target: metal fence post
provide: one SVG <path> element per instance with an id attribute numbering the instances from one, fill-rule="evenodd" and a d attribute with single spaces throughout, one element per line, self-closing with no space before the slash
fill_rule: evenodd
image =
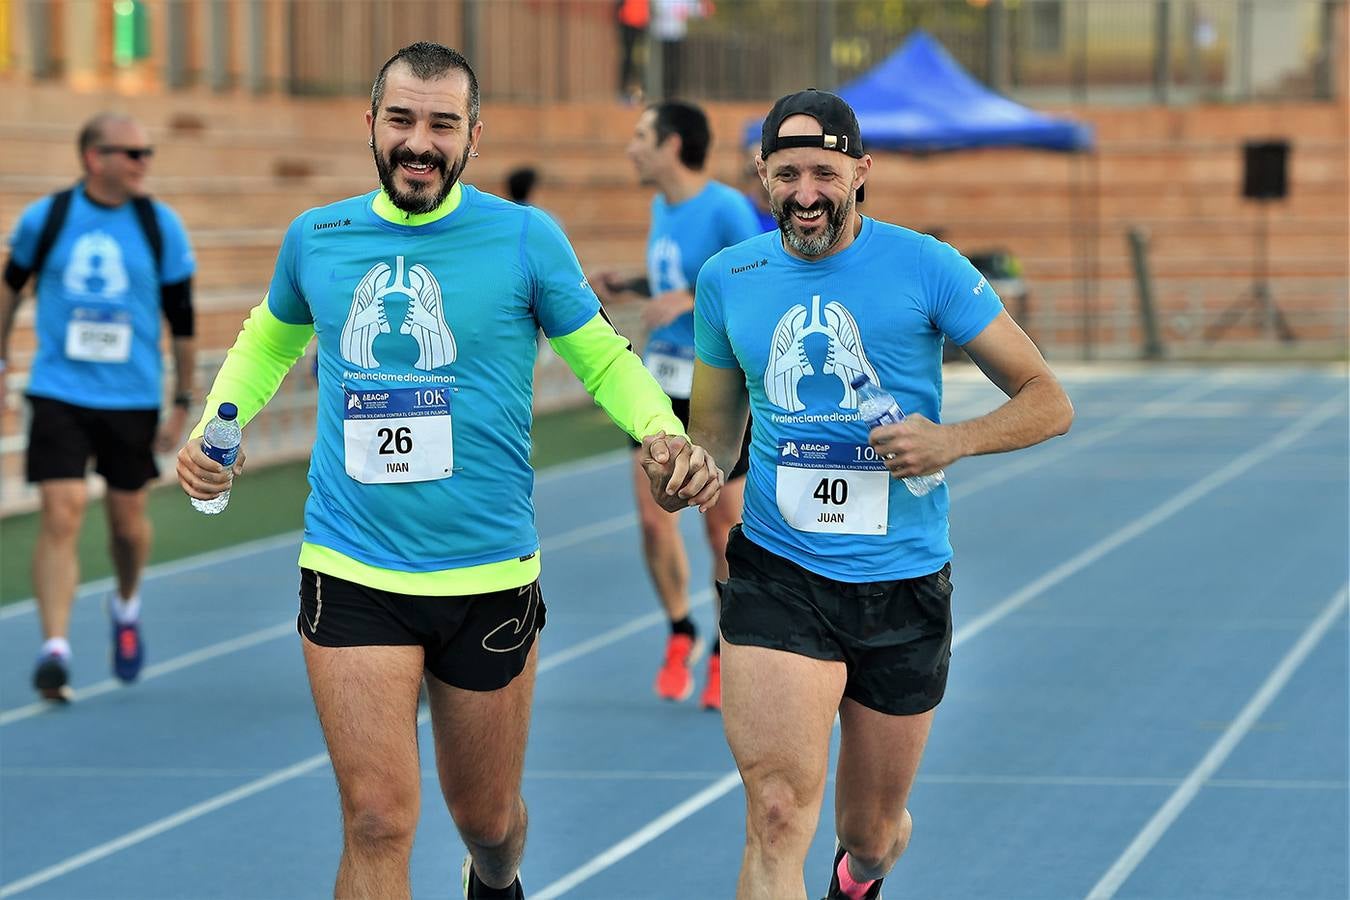
<path id="1" fill-rule="evenodd" d="M 165 85 L 170 88 L 181 88 L 187 86 L 187 54 L 189 37 L 187 12 L 184 3 L 170 2 L 165 4 L 166 38 L 164 76 Z"/>
<path id="2" fill-rule="evenodd" d="M 1252 93 L 1252 31 L 1253 9 L 1251 0 L 1240 0 L 1237 11 L 1237 38 L 1234 50 L 1238 72 L 1238 95 L 1235 99 L 1241 101 L 1250 100 Z"/>
<path id="3" fill-rule="evenodd" d="M 247 7 L 246 46 L 247 83 L 249 90 L 257 94 L 263 93 L 267 90 L 266 16 L 265 0 L 249 0 Z"/>
<path id="4" fill-rule="evenodd" d="M 35 78 L 43 79 L 52 77 L 54 68 L 50 50 L 52 42 L 50 8 L 47 0 L 30 0 L 28 7 L 30 50 L 32 65 L 32 72 Z"/>
<path id="5" fill-rule="evenodd" d="M 227 90 L 230 86 L 229 58 L 230 44 L 229 11 L 226 0 L 210 0 L 208 12 L 207 38 L 209 67 L 208 81 L 212 89 L 219 92 Z"/>
<path id="6" fill-rule="evenodd" d="M 1171 79 L 1171 49 L 1170 28 L 1171 10 L 1169 0 L 1158 0 L 1155 4 L 1153 79 L 1153 92 L 1156 103 L 1168 104 Z"/>
<path id="7" fill-rule="evenodd" d="M 1316 66 L 1316 92 L 1319 99 L 1329 100 L 1335 98 L 1335 76 L 1336 68 L 1335 49 L 1337 45 L 1336 34 L 1336 12 L 1337 0 L 1323 0 L 1320 11 L 1319 25 L 1320 29 L 1319 40 L 1319 51 Z"/>
<path id="8" fill-rule="evenodd" d="M 823 89 L 832 89 L 837 86 L 837 75 L 834 64 L 833 51 L 835 36 L 834 0 L 816 0 L 816 56 L 817 72 L 816 83 Z"/>
<path id="9" fill-rule="evenodd" d="M 1154 299 L 1150 273 L 1147 260 L 1147 237 L 1143 231 L 1136 227 L 1131 227 L 1128 232 L 1132 263 L 1138 296 L 1142 339 L 1141 357 L 1147 360 L 1157 360 L 1163 357 L 1164 351 L 1157 324 Z"/>
<path id="10" fill-rule="evenodd" d="M 986 64 L 987 74 L 986 81 L 989 88 L 1002 93 L 1007 83 L 1008 34 L 1007 23 L 1007 12 L 1003 0 L 990 0 L 986 10 Z"/>
<path id="11" fill-rule="evenodd" d="M 462 46 L 459 51 L 472 65 L 484 67 L 482 61 L 478 60 L 477 50 L 479 41 L 479 5 L 478 0 L 463 0 L 462 11 Z"/>

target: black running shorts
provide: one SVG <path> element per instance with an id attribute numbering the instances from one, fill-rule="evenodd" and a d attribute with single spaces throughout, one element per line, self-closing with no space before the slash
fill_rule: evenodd
<path id="1" fill-rule="evenodd" d="M 748 420 L 741 447 L 740 456 L 726 476 L 727 480 L 744 477 L 748 470 L 752 422 Z M 674 412 L 686 429 L 688 428 L 690 413 L 690 401 L 686 398 L 669 398 Z M 641 447 L 641 441 L 632 441 L 634 447 Z"/>
<path id="2" fill-rule="evenodd" d="M 127 491 L 139 490 L 159 475 L 153 450 L 159 415 L 158 409 L 108 410 L 83 407 L 48 398 L 29 395 L 31 421 L 26 463 L 26 478 L 31 482 L 85 477 L 91 456 L 95 461 L 95 471 L 104 478 L 110 488 Z"/>
<path id="3" fill-rule="evenodd" d="M 720 623 L 722 639 L 730 644 L 758 646 L 846 664 L 847 678 L 844 695 L 871 709 L 890 715 L 914 715 L 936 707 L 945 693 L 952 637 L 950 563 L 928 575 L 902 580 L 868 583 L 846 583 L 823 577 L 753 544 L 736 524 L 731 532 L 726 551 L 731 576 L 723 594 Z"/>
<path id="4" fill-rule="evenodd" d="M 453 687 L 475 691 L 491 691 L 507 686 L 523 669 L 536 636 L 545 624 L 545 609 L 538 580 L 522 587 L 476 595 L 456 596 L 426 596 L 399 594 L 365 586 L 302 567 L 297 628 L 304 638 L 323 647 L 388 646 L 421 646 L 425 652 L 425 668 L 432 676 Z"/>

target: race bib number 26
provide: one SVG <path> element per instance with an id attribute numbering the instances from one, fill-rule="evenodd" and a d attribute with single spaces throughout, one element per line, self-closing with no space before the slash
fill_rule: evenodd
<path id="1" fill-rule="evenodd" d="M 452 476 L 452 426 L 448 394 L 446 388 L 418 388 L 414 389 L 344 390 L 344 450 L 346 470 L 349 476 L 363 484 L 401 483 L 435 480 Z"/>

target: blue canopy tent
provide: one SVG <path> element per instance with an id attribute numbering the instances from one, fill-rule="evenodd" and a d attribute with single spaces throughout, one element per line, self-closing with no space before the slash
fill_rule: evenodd
<path id="1" fill-rule="evenodd" d="M 869 152 L 888 151 L 925 155 L 934 153 L 989 148 L 1027 148 L 1078 154 L 1085 166 L 1074 164 L 1070 179 L 1071 224 L 1082 302 L 1084 354 L 1091 356 L 1090 312 L 1095 288 L 1097 213 L 1095 208 L 1096 174 L 1093 131 L 1088 124 L 1043 114 L 1005 98 L 976 81 L 931 35 L 916 29 L 897 50 L 870 71 L 835 91 L 852 105 L 858 119 L 864 145 Z M 743 146 L 759 146 L 763 118 L 747 123 Z"/>
<path id="2" fill-rule="evenodd" d="M 940 43 L 923 31 L 914 31 L 896 51 L 869 72 L 835 91 L 852 105 L 857 116 L 866 149 L 923 153 L 994 147 L 1022 147 L 1061 151 L 1088 151 L 1094 146 L 1091 128 L 1085 124 L 1045 115 L 996 94 L 971 77 Z M 746 126 L 745 145 L 758 145 L 762 118 Z"/>

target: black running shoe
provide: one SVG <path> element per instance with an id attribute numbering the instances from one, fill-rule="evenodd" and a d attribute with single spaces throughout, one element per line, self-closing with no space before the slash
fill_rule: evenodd
<path id="1" fill-rule="evenodd" d="M 466 854 L 462 867 L 462 874 L 465 900 L 479 900 L 479 898 L 502 896 L 500 892 L 486 893 L 491 890 L 481 883 L 473 869 L 471 856 Z M 514 900 L 524 900 L 523 889 L 518 875 L 509 889 L 513 891 L 509 896 Z"/>
<path id="2" fill-rule="evenodd" d="M 830 885 L 824 900 L 849 900 L 840 890 L 838 875 L 838 867 L 846 852 L 843 846 L 838 846 L 831 872 Z M 877 879 L 864 895 L 863 900 L 881 900 L 881 887 L 884 879 Z"/>
<path id="3" fill-rule="evenodd" d="M 40 657 L 34 671 L 33 682 L 34 687 L 43 698 L 52 702 L 69 703 L 73 695 L 69 682 L 68 664 L 65 658 L 54 652 Z"/>

